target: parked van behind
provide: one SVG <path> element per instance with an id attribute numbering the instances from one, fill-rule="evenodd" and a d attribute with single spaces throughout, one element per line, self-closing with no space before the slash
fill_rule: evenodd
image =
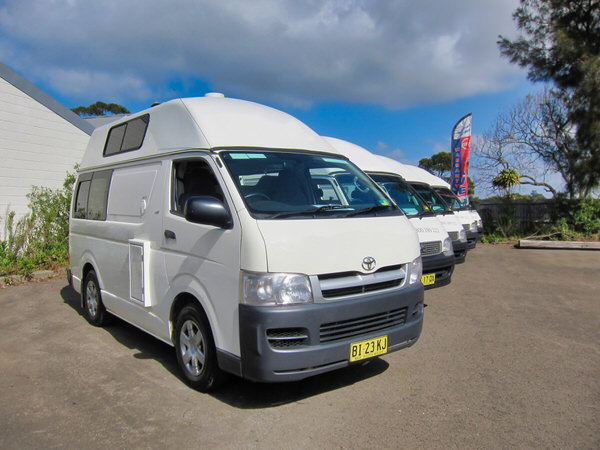
<path id="1" fill-rule="evenodd" d="M 379 155 L 379 157 L 389 172 L 394 173 L 398 175 L 413 188 L 418 195 L 434 213 L 437 219 L 441 222 L 452 241 L 455 259 L 455 264 L 461 264 L 465 262 L 467 251 L 467 236 L 463 226 L 457 215 L 450 209 L 439 194 L 428 184 L 414 181 L 422 178 L 422 174 L 414 170 L 414 166 L 407 165 L 393 159 Z"/>
<path id="2" fill-rule="evenodd" d="M 440 195 L 453 210 L 455 209 L 462 211 L 462 214 L 467 214 L 469 218 L 470 222 L 469 230 L 467 230 L 468 238 L 472 240 L 479 241 L 482 239 L 483 233 L 483 224 L 482 219 L 477 210 L 470 205 L 464 203 L 452 192 L 450 184 L 441 178 L 434 176 L 431 185 L 436 192 Z"/>
<path id="3" fill-rule="evenodd" d="M 381 186 L 408 217 L 410 222 L 415 228 L 419 237 L 423 267 L 422 284 L 427 288 L 441 287 L 450 283 L 455 264 L 454 252 L 451 240 L 443 225 L 409 184 L 404 181 L 401 176 L 391 171 L 391 165 L 380 156 L 350 142 L 335 138 L 325 137 L 327 141 L 335 150 L 344 155 L 363 170 L 377 183 Z"/>
<path id="4" fill-rule="evenodd" d="M 410 346 L 418 340 L 423 323 L 423 292 L 420 250 L 417 234 L 404 215 L 368 176 L 339 154 L 307 126 L 285 113 L 254 103 L 211 95 L 207 97 L 172 100 L 94 130 L 82 161 L 74 190 L 70 228 L 70 283 L 81 295 L 82 307 L 88 322 L 101 327 L 114 314 L 174 347 L 183 378 L 194 388 L 205 391 L 220 385 L 228 372 L 255 381 L 282 381 L 297 380 Z M 334 174 L 348 181 L 348 190 L 340 190 Z"/>
<path id="5" fill-rule="evenodd" d="M 450 185 L 444 180 L 417 166 L 410 166 L 416 175 L 416 180 L 428 184 L 443 200 L 450 209 L 456 214 L 463 226 L 467 234 L 468 248 L 472 249 L 476 247 L 476 242 L 481 239 L 483 229 L 481 219 L 477 213 L 468 206 L 461 202 L 458 198 L 450 189 Z"/>

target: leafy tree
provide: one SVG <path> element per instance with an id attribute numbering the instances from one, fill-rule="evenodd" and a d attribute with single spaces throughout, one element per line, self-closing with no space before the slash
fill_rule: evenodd
<path id="1" fill-rule="evenodd" d="M 87 106 L 89 107 L 80 106 L 72 109 L 73 112 L 80 116 L 98 116 L 114 114 L 128 114 L 131 112 L 122 106 L 114 103 L 107 104 L 103 102 L 99 101 L 94 104 Z"/>
<path id="2" fill-rule="evenodd" d="M 418 167 L 426 170 L 432 174 L 441 178 L 450 183 L 452 160 L 452 156 L 451 152 L 438 152 L 430 158 L 422 158 L 419 162 Z M 471 178 L 467 176 L 469 196 L 473 196 L 475 189 L 475 185 Z"/>
<path id="3" fill-rule="evenodd" d="M 521 4 L 513 14 L 519 29 L 525 34 L 513 41 L 501 35 L 498 43 L 501 53 L 513 62 L 528 69 L 528 78 L 533 81 L 553 82 L 557 89 L 555 95 L 560 98 L 566 110 L 566 119 L 572 124 L 577 144 L 569 148 L 571 164 L 570 171 L 573 176 L 568 191 L 577 190 L 585 196 L 600 183 L 600 0 L 521 0 Z"/>
<path id="4" fill-rule="evenodd" d="M 508 194 L 513 186 L 520 184 L 520 176 L 515 169 L 502 169 L 498 175 L 491 181 L 494 186 L 504 190 Z"/>
<path id="5" fill-rule="evenodd" d="M 444 178 L 448 178 L 451 171 L 452 160 L 452 156 L 450 152 L 440 152 L 435 154 L 430 158 L 424 158 L 420 160 L 418 166 L 439 177 Z"/>

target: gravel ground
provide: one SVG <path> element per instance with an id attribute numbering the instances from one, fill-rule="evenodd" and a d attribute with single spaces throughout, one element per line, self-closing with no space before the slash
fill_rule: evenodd
<path id="1" fill-rule="evenodd" d="M 173 349 L 121 321 L 103 330 L 88 325 L 80 313 L 77 295 L 60 279 L 0 289 L 0 448 L 167 448 L 494 448 L 600 448 L 600 252 L 569 250 L 519 250 L 503 246 L 480 245 L 468 255 L 466 263 L 457 267 L 450 286 L 427 291 L 425 325 L 421 339 L 413 347 L 359 365 L 295 383 L 268 385 L 234 379 L 214 395 L 195 392 L 179 380 Z"/>

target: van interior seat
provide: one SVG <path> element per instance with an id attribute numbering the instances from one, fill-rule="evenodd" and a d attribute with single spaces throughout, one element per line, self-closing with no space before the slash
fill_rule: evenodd
<path id="1" fill-rule="evenodd" d="M 284 203 L 295 205 L 310 204 L 309 196 L 306 190 L 306 182 L 301 178 L 297 172 L 291 169 L 284 169 L 277 175 L 276 189 L 273 194 L 272 199 Z"/>
<path id="2" fill-rule="evenodd" d="M 224 197 L 216 179 L 210 168 L 203 165 L 192 164 L 186 170 L 183 179 L 183 193 L 179 196 L 178 209 L 182 213 L 186 201 L 193 196 L 211 196 L 223 201 Z"/>

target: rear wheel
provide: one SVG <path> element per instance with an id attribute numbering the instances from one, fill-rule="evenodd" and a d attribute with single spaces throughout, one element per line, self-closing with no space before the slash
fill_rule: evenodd
<path id="1" fill-rule="evenodd" d="M 182 309 L 178 316 L 175 329 L 175 347 L 178 363 L 186 382 L 193 388 L 203 392 L 207 392 L 221 385 L 226 378 L 226 374 L 219 369 L 216 356 L 216 350 L 210 327 L 204 314 L 194 305 L 188 305 Z"/>
<path id="2" fill-rule="evenodd" d="M 83 301 L 83 311 L 86 318 L 92 325 L 101 327 L 108 323 L 108 314 L 103 304 L 100 289 L 95 272 L 92 270 L 86 275 L 82 291 Z"/>

